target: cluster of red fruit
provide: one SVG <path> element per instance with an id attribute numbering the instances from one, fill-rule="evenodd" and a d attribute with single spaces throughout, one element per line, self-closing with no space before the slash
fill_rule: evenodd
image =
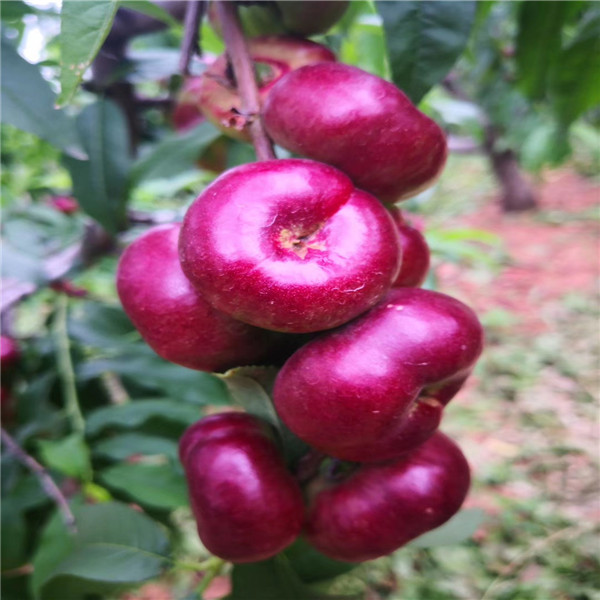
<path id="1" fill-rule="evenodd" d="M 429 266 L 429 251 L 422 235 L 404 221 L 400 211 L 386 204 L 413 195 L 438 178 L 447 153 L 444 133 L 392 84 L 353 67 L 337 63 L 329 50 L 306 40 L 269 38 L 251 42 L 254 59 L 265 64 L 278 63 L 261 87 L 263 121 L 268 134 L 283 147 L 306 158 L 272 160 L 243 165 L 223 173 L 190 206 L 183 223 L 154 228 L 125 249 L 118 268 L 117 287 L 124 308 L 148 344 L 165 359 L 193 369 L 221 372 L 235 366 L 273 364 L 291 346 L 273 387 L 273 403 L 283 423 L 311 448 L 319 463 L 308 481 L 298 475 L 301 464 L 285 465 L 273 429 L 253 416 L 233 412 L 203 418 L 186 432 L 179 445 L 200 537 L 211 552 L 232 562 L 250 562 L 274 556 L 302 533 L 317 549 L 336 560 L 361 561 L 388 554 L 415 537 L 446 522 L 460 507 L 469 488 L 469 467 L 457 445 L 437 431 L 444 407 L 464 384 L 482 350 L 483 330 L 471 309 L 442 293 L 419 289 Z M 190 89 L 199 108 L 223 130 L 243 137 L 238 100 L 223 57 L 204 76 L 187 84 L 180 125 L 196 118 L 189 105 Z"/>

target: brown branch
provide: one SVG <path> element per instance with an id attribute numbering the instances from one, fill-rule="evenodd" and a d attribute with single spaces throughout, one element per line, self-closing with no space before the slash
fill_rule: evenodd
<path id="1" fill-rule="evenodd" d="M 38 479 L 45 493 L 56 503 L 59 510 L 67 527 L 72 534 L 77 532 L 75 518 L 70 508 L 66 499 L 54 481 L 42 465 L 38 463 L 35 459 L 26 453 L 8 432 L 2 427 L 0 431 L 1 440 L 11 454 L 32 472 Z"/>
<path id="2" fill-rule="evenodd" d="M 224 0 L 218 0 L 216 4 L 218 17 L 223 29 L 223 35 L 229 59 L 232 66 L 238 92 L 241 99 L 242 115 L 248 119 L 248 127 L 258 161 L 276 159 L 271 142 L 265 131 L 260 118 L 260 99 L 253 66 L 245 39 L 243 35 L 235 3 Z"/>
<path id="3" fill-rule="evenodd" d="M 201 55 L 199 29 L 205 9 L 205 0 L 190 0 L 186 9 L 184 25 L 184 36 L 181 47 L 181 54 L 179 64 L 179 71 L 185 76 L 190 75 L 189 64 L 193 54 Z"/>

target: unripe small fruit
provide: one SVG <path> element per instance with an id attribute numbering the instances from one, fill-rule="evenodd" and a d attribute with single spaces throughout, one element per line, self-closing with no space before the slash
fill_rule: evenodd
<path id="1" fill-rule="evenodd" d="M 267 132 L 276 143 L 297 154 L 333 165 L 349 175 L 357 186 L 374 195 L 384 202 L 394 202 L 414 195 L 434 182 L 440 174 L 446 160 L 447 150 L 445 135 L 438 125 L 414 106 L 405 94 L 389 82 L 355 67 L 338 63 L 323 63 L 304 67 L 289 73 L 273 86 L 263 108 L 263 119 Z"/>
<path id="2" fill-rule="evenodd" d="M 278 414 L 289 428 L 305 442 L 326 454 L 344 460 L 359 462 L 382 461 L 396 458 L 427 440 L 438 427 L 444 407 L 463 385 L 482 350 L 483 330 L 473 311 L 459 301 L 440 293 L 416 288 L 397 288 L 390 291 L 377 306 L 355 320 L 304 345 L 284 364 L 275 381 L 273 397 Z"/>
<path id="3" fill-rule="evenodd" d="M 238 366 L 258 363 L 276 339 L 273 334 L 239 322 L 213 308 L 191 284 L 182 272 L 178 257 L 179 223 L 154 227 L 131 244 L 122 255 L 117 270 L 117 289 L 125 311 L 144 339 L 156 353 L 167 360 L 189 368 L 205 371 L 222 371 Z"/>
<path id="4" fill-rule="evenodd" d="M 268 426 L 250 415 L 241 413 L 224 413 L 204 418 L 189 428 L 180 441 L 180 459 L 185 469 L 192 509 L 197 522 L 199 537 L 211 553 L 236 564 L 264 560 L 276 554 L 293 542 L 300 532 L 304 516 L 303 502 L 299 486 L 287 470 Z"/>
<path id="5" fill-rule="evenodd" d="M 363 465 L 342 481 L 317 481 L 314 485 L 318 490 L 310 502 L 305 530 L 307 540 L 324 554 L 337 560 L 359 562 L 374 559 L 391 553 L 415 538 L 442 525 L 458 511 L 466 496 L 470 485 L 469 466 L 459 447 L 442 433 L 438 433 L 413 452 L 399 460 L 377 464 Z"/>
<path id="6" fill-rule="evenodd" d="M 175 128 L 181 130 L 199 122 L 201 113 L 227 136 L 244 141 L 251 142 L 247 127 L 249 120 L 259 115 L 242 115 L 242 102 L 229 69 L 227 56 L 223 54 L 200 76 L 187 79 L 180 93 L 173 117 Z M 249 53 L 258 70 L 258 86 L 260 101 L 264 102 L 274 84 L 291 71 L 305 65 L 328 61 L 335 61 L 335 55 L 325 46 L 306 40 L 287 37 L 263 37 L 248 40 Z"/>

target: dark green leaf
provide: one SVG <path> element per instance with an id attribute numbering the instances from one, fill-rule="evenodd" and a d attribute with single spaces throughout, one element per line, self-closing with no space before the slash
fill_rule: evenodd
<path id="1" fill-rule="evenodd" d="M 115 306 L 89 301 L 74 307 L 69 316 L 68 328 L 70 337 L 81 343 L 92 347 L 104 349 L 112 349 L 121 346 L 130 346 L 132 341 L 138 339 L 139 335 L 130 321 L 120 306 Z"/>
<path id="2" fill-rule="evenodd" d="M 136 162 L 132 170 L 132 181 L 134 185 L 145 180 L 173 177 L 187 170 L 194 168 L 203 150 L 222 134 L 210 123 L 206 122 L 183 134 L 172 134 L 158 144 L 153 146 L 151 150 Z"/>
<path id="3" fill-rule="evenodd" d="M 181 26 L 180 22 L 161 6 L 148 0 L 119 0 L 119 6 L 121 7 L 130 9 L 161 21 L 170 26 L 176 27 Z"/>
<path id="4" fill-rule="evenodd" d="M 95 435 L 107 427 L 130 428 L 136 428 L 151 419 L 156 418 L 179 423 L 187 426 L 199 420 L 202 416 L 197 406 L 166 400 L 138 400 L 126 404 L 100 408 L 90 413 L 86 421 L 87 431 L 90 435 Z"/>
<path id="5" fill-rule="evenodd" d="M 231 600 L 247 600 L 251 599 L 270 600 L 308 600 L 323 597 L 314 593 L 303 584 L 291 567 L 285 556 L 280 555 L 272 559 L 255 563 L 234 565 L 232 576 L 233 591 L 226 599 Z"/>
<path id="6" fill-rule="evenodd" d="M 559 54 L 561 47 L 561 31 L 571 3 L 554 0 L 541 3 L 537 2 L 521 2 L 519 7 L 518 30 L 516 48 L 517 71 L 519 79 L 519 84 L 524 93 L 532 99 L 539 99 L 544 97 L 548 72 Z"/>
<path id="7" fill-rule="evenodd" d="M 292 568 L 302 581 L 309 583 L 331 579 L 349 571 L 357 567 L 357 563 L 349 563 L 335 560 L 328 557 L 319 552 L 302 537 L 301 537 L 283 552 L 288 559 Z"/>
<path id="8" fill-rule="evenodd" d="M 43 463 L 49 468 L 56 470 L 68 476 L 86 480 L 91 480 L 92 470 L 89 448 L 81 435 L 77 433 L 73 433 L 66 437 L 59 440 L 39 440 L 38 444 Z"/>
<path id="9" fill-rule="evenodd" d="M 127 194 L 127 180 L 130 166 L 129 141 L 126 121 L 118 106 L 107 100 L 100 100 L 82 110 L 77 121 L 77 125 L 80 137 L 90 160 L 80 161 L 66 156 L 64 162 L 71 175 L 74 194 L 84 211 L 96 220 L 111 233 L 115 233 L 121 229 L 125 223 Z M 80 3 L 76 2 L 66 2 L 67 5 Z"/>
<path id="10" fill-rule="evenodd" d="M 484 521 L 486 514 L 483 510 L 474 508 L 462 510 L 446 523 L 438 528 L 421 536 L 408 545 L 415 547 L 424 548 L 436 546 L 445 546 L 458 544 L 471 537 Z"/>
<path id="11" fill-rule="evenodd" d="M 136 455 L 145 455 L 149 456 L 158 455 L 163 455 L 174 461 L 178 458 L 178 447 L 175 441 L 161 437 L 148 435 L 139 433 L 126 433 L 113 436 L 104 440 L 96 444 L 93 448 L 94 453 L 116 461 L 121 461 Z"/>
<path id="12" fill-rule="evenodd" d="M 2 500 L 1 521 L 2 530 L 1 543 L 1 567 L 3 571 L 17 568 L 22 566 L 26 561 L 26 540 L 27 531 L 22 507 L 10 497 Z"/>
<path id="13" fill-rule="evenodd" d="M 159 575 L 170 551 L 167 537 L 159 526 L 145 515 L 120 503 L 104 503 L 73 508 L 77 526 L 77 535 L 70 537 L 66 534 L 58 518 L 54 517 L 44 532 L 38 552 L 34 560 L 35 571 L 33 581 L 33 588 L 37 596 L 45 600 L 51 600 L 82 597 L 86 592 L 93 592 L 99 589 L 107 590 L 107 584 L 114 586 L 137 583 Z"/>
<path id="14" fill-rule="evenodd" d="M 2 38 L 1 47 L 1 59 L 0 82 L 2 110 L 0 114 L 1 122 L 38 136 L 73 157 L 83 159 L 87 156 L 81 145 L 75 125 L 75 120 L 55 108 L 55 96 L 48 83 L 42 77 L 38 68 L 28 62 L 19 55 L 12 45 Z"/>
<path id="15" fill-rule="evenodd" d="M 476 2 L 472 1 L 441 2 L 437 1 L 414 1 L 392 2 L 378 1 L 376 7 L 383 20 L 393 82 L 407 94 L 414 103 L 418 103 L 428 90 L 444 78 L 466 46 L 475 16 Z"/>
<path id="16" fill-rule="evenodd" d="M 583 25 L 575 38 L 561 51 L 549 76 L 549 92 L 556 112 L 564 127 L 569 125 L 586 111 L 600 104 L 600 37 L 600 12 L 595 3 L 588 3 L 592 6 Z"/>
<path id="17" fill-rule="evenodd" d="M 192 404 L 203 405 L 209 404 L 220 405 L 227 405 L 231 403 L 231 398 L 224 384 L 214 375 L 185 368 L 171 363 L 160 358 L 143 343 L 130 344 L 122 353 L 109 359 L 105 359 L 89 361 L 81 365 L 78 371 L 79 378 L 83 379 L 100 376 L 104 371 L 110 371 L 139 383 L 150 389 L 162 391 L 170 397 Z"/>
<path id="18" fill-rule="evenodd" d="M 12 0 L 8 1 L 0 2 L 0 18 L 4 21 L 14 21 L 19 20 L 24 16 L 28 14 L 34 14 L 37 10 L 20 0 Z"/>
<path id="19" fill-rule="evenodd" d="M 188 498 L 186 482 L 182 473 L 175 470 L 171 464 L 155 465 L 122 463 L 103 470 L 100 476 L 103 483 L 109 487 L 120 491 L 139 504 L 156 508 L 171 510 L 188 504 Z"/>
<path id="20" fill-rule="evenodd" d="M 58 105 L 63 106 L 71 100 L 85 72 L 92 62 L 109 32 L 118 6 L 117 0 L 70 0 L 62 4 L 61 19 L 60 47 L 61 51 L 61 92 L 57 101 Z"/>

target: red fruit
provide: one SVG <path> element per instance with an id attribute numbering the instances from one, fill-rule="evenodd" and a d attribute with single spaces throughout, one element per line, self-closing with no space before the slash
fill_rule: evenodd
<path id="1" fill-rule="evenodd" d="M 180 441 L 180 458 L 186 473 L 192 510 L 196 519 L 200 538 L 210 552 L 228 561 L 243 563 L 263 560 L 275 555 L 295 540 L 302 527 L 304 507 L 299 486 L 287 471 L 269 428 L 255 417 L 240 413 L 225 413 L 204 418 L 189 428 Z"/>
<path id="2" fill-rule="evenodd" d="M 79 205 L 76 199 L 72 197 L 68 196 L 53 196 L 48 202 L 49 205 L 61 213 L 69 215 L 74 213 L 79 210 Z"/>
<path id="3" fill-rule="evenodd" d="M 424 236 L 420 231 L 407 223 L 404 219 L 400 210 L 394 207 L 390 211 L 397 227 L 400 239 L 400 244 L 402 251 L 402 259 L 400 271 L 397 277 L 391 287 L 420 287 L 426 278 L 430 263 L 430 251 Z"/>
<path id="4" fill-rule="evenodd" d="M 199 77 L 189 78 L 184 84 L 173 117 L 174 125 L 179 131 L 200 123 L 203 115 L 217 127 L 229 136 L 249 142 L 250 137 L 246 127 L 249 117 L 242 114 L 242 104 L 229 70 L 227 57 L 224 53 Z M 296 38 L 272 36 L 247 40 L 251 58 L 258 66 L 260 100 L 263 102 L 276 82 L 287 73 L 304 65 L 327 61 L 335 61 L 335 55 L 326 47 L 310 41 Z"/>
<path id="5" fill-rule="evenodd" d="M 348 174 L 359 188 L 366 190 L 385 202 L 393 202 L 414 195 L 434 182 L 441 172 L 447 156 L 447 146 L 444 133 L 436 123 L 413 106 L 405 94 L 389 82 L 352 66 L 336 63 L 324 63 L 303 67 L 286 75 L 271 90 L 263 108 L 263 120 L 268 133 L 276 143 L 295 153 L 333 165 Z"/>
<path id="6" fill-rule="evenodd" d="M 274 338 L 272 334 L 237 321 L 215 310 L 190 283 L 182 272 L 178 258 L 177 246 L 181 224 L 170 224 L 155 227 L 140 237 L 125 250 L 117 268 L 117 289 L 125 311 L 148 344 L 163 358 L 189 368 L 205 371 L 222 371 L 237 366 L 257 363 L 269 348 Z"/>
<path id="7" fill-rule="evenodd" d="M 362 466 L 342 482 L 325 483 L 326 487 L 316 494 L 310 505 L 305 532 L 307 538 L 320 552 L 334 559 L 352 562 L 366 561 L 389 554 L 413 539 L 443 524 L 457 512 L 465 499 L 470 483 L 469 466 L 459 447 L 442 433 L 437 432 L 434 436 L 407 457 L 391 462 Z"/>
<path id="8" fill-rule="evenodd" d="M 2 335 L 0 338 L 0 358 L 1 370 L 3 374 L 13 369 L 18 363 L 20 359 L 20 351 L 17 343 L 13 338 Z"/>
<path id="9" fill-rule="evenodd" d="M 347 177 L 332 167 L 308 160 L 288 159 L 246 164 L 226 172 L 207 188 L 191 206 L 185 217 L 180 240 L 180 258 L 185 274 L 213 306 L 239 320 L 264 328 L 293 333 L 311 332 L 335 327 L 357 316 L 375 304 L 388 290 L 398 271 L 400 253 L 397 233 L 390 215 L 374 197 L 354 188 Z"/>
<path id="10" fill-rule="evenodd" d="M 300 438 L 323 453 L 345 460 L 363 462 L 393 459 L 414 448 L 430 437 L 439 425 L 443 408 L 462 386 L 482 350 L 483 332 L 475 314 L 461 302 L 440 293 L 414 288 L 393 289 L 372 311 L 336 331 L 322 335 L 293 354 L 278 374 L 273 395 L 276 409 L 287 426 Z"/>

